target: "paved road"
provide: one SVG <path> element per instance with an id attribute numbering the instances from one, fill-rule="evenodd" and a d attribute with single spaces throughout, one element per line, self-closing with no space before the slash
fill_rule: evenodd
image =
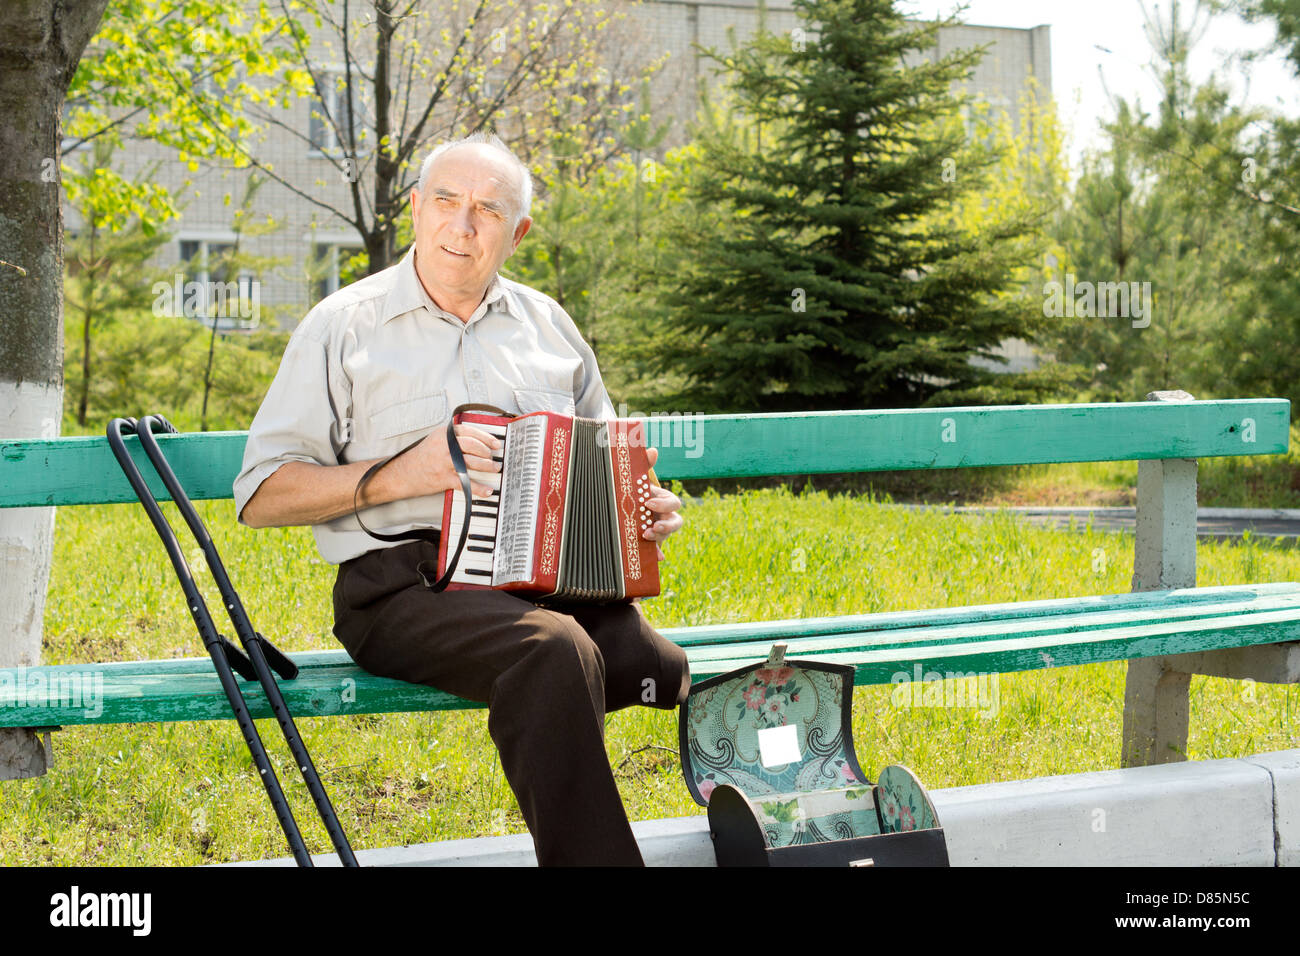
<path id="1" fill-rule="evenodd" d="M 1247 529 L 1256 537 L 1300 539 L 1300 509 L 1268 509 L 1200 508 L 1198 512 L 1198 537 L 1209 539 L 1239 538 Z M 959 514 L 985 514 L 1003 510 L 1014 513 L 1029 522 L 1050 527 L 1068 528 L 1072 517 L 1077 527 L 1084 527 L 1091 515 L 1094 529 L 1114 531 L 1133 531 L 1135 526 L 1135 507 L 1066 508 L 1062 507 L 1010 507 L 1003 509 L 985 507 L 904 505 L 916 509 L 931 508 Z"/>

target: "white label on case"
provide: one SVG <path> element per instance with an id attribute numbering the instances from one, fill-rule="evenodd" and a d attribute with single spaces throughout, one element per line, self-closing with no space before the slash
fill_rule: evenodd
<path id="1" fill-rule="evenodd" d="M 802 758 L 798 743 L 797 727 L 793 725 L 776 727 L 758 729 L 757 734 L 760 751 L 760 762 L 766 769 L 799 762 Z"/>

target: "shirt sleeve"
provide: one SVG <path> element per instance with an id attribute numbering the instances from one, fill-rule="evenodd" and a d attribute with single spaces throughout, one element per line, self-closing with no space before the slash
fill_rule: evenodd
<path id="1" fill-rule="evenodd" d="M 605 387 L 599 370 L 594 352 L 586 342 L 579 336 L 579 350 L 582 356 L 584 378 L 575 397 L 575 414 L 579 417 L 608 420 L 618 417 Z"/>
<path id="2" fill-rule="evenodd" d="M 264 480 L 289 461 L 300 461 L 324 465 L 338 465 L 340 449 L 348 440 L 350 405 L 341 374 L 331 374 L 327 343 L 318 339 L 319 324 L 309 315 L 291 337 L 276 375 L 250 427 L 241 470 L 233 484 L 233 495 L 241 524 L 243 509 Z"/>

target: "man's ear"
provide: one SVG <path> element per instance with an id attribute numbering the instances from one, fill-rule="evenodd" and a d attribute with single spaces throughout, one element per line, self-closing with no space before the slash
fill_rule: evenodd
<path id="1" fill-rule="evenodd" d="M 411 210 L 412 224 L 418 231 L 418 210 L 420 198 L 418 192 L 413 188 L 409 194 L 409 199 Z"/>
<path id="2" fill-rule="evenodd" d="M 512 255 L 517 248 L 519 244 L 531 227 L 533 220 L 529 217 L 523 217 L 516 226 L 513 238 L 513 243 L 511 251 Z"/>

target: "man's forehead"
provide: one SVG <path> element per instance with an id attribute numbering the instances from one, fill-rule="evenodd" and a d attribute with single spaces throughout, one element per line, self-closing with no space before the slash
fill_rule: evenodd
<path id="1" fill-rule="evenodd" d="M 449 150 L 437 158 L 430 170 L 430 187 L 448 189 L 458 192 L 465 188 L 471 188 L 507 194 L 517 191 L 517 174 L 510 164 L 498 151 L 475 144 L 466 144 Z"/>

